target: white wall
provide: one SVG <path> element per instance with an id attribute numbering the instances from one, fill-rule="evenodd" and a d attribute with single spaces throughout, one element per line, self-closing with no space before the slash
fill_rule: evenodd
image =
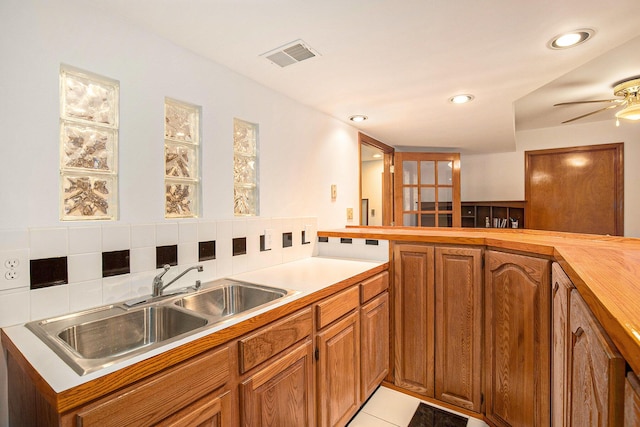
<path id="1" fill-rule="evenodd" d="M 462 200 L 475 201 L 506 200 L 524 200 L 524 152 L 532 150 L 624 142 L 624 198 L 625 236 L 640 238 L 640 169 L 636 164 L 640 159 L 640 124 L 627 122 L 622 123 L 618 128 L 612 120 L 516 132 L 516 152 L 479 155 L 461 155 L 461 192 Z"/>
<path id="2" fill-rule="evenodd" d="M 358 208 L 357 132 L 353 127 L 297 103 L 229 70 L 111 16 L 95 16 L 87 2 L 74 1 L 54 2 L 42 0 L 3 0 L 0 6 L 0 54 L 2 137 L 0 179 L 0 199 L 4 203 L 0 215 L 0 228 L 58 225 L 58 136 L 59 98 L 58 79 L 60 64 L 64 63 L 118 80 L 120 84 L 120 139 L 119 143 L 120 221 L 128 223 L 163 220 L 163 102 L 165 96 L 202 106 L 202 218 L 229 218 L 233 216 L 232 190 L 233 186 L 232 119 L 236 117 L 260 124 L 260 213 L 265 217 L 317 216 L 321 228 L 341 227 L 346 224 L 346 207 Z M 332 203 L 330 196 L 330 184 L 338 184 L 338 200 Z"/>

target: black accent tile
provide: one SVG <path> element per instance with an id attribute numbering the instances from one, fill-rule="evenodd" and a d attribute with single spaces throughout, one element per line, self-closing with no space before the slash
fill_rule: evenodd
<path id="1" fill-rule="evenodd" d="M 176 266 L 178 257 L 178 249 L 177 245 L 170 245 L 168 246 L 162 246 L 156 247 L 156 268 L 161 268 L 167 264 L 171 266 Z"/>
<path id="2" fill-rule="evenodd" d="M 233 256 L 242 255 L 246 254 L 247 253 L 246 248 L 246 239 L 247 238 L 244 237 L 240 238 L 233 238 Z"/>
<path id="3" fill-rule="evenodd" d="M 301 233 L 301 241 L 302 245 L 310 244 L 310 242 L 306 240 L 306 231 L 303 230 Z"/>
<path id="4" fill-rule="evenodd" d="M 286 232 L 282 234 L 282 246 L 283 248 L 292 247 L 293 245 L 293 241 L 292 232 Z"/>
<path id="5" fill-rule="evenodd" d="M 418 407 L 411 420 L 408 427 L 466 427 L 468 420 L 467 418 L 427 405 L 421 402 Z"/>
<path id="6" fill-rule="evenodd" d="M 122 251 L 102 252 L 102 277 L 108 277 L 130 273 L 130 250 L 120 250 Z"/>
<path id="7" fill-rule="evenodd" d="M 198 255 L 199 262 L 210 260 L 216 260 L 216 241 L 207 241 L 205 242 L 199 242 L 199 246 Z"/>
<path id="8" fill-rule="evenodd" d="M 352 238 L 340 238 L 340 243 L 345 244 L 352 244 Z"/>
<path id="9" fill-rule="evenodd" d="M 329 242 L 329 238 L 328 237 L 324 237 L 320 236 L 318 238 L 318 242 L 321 243 L 327 243 Z"/>
<path id="10" fill-rule="evenodd" d="M 365 245 L 373 245 L 378 246 L 379 244 L 378 240 L 372 239 L 366 239 L 365 241 Z"/>
<path id="11" fill-rule="evenodd" d="M 267 251 L 272 250 L 270 249 L 266 249 L 265 244 L 265 235 L 260 235 L 260 252 Z"/>
<path id="12" fill-rule="evenodd" d="M 30 289 L 37 289 L 64 284 L 68 284 L 68 276 L 67 257 L 61 257 L 57 258 L 48 258 L 44 259 L 30 260 Z"/>

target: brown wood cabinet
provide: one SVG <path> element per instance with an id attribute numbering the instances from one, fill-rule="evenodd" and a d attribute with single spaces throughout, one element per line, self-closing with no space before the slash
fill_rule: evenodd
<path id="1" fill-rule="evenodd" d="M 318 333 L 317 337 L 318 365 L 317 378 L 318 386 L 317 390 L 318 398 L 318 425 L 322 427 L 344 426 L 360 407 L 360 327 L 358 310 L 354 312 Z"/>
<path id="2" fill-rule="evenodd" d="M 225 419 L 229 424 L 232 416 L 229 412 L 229 391 L 223 389 L 219 392 L 213 392 L 228 382 L 230 374 L 229 348 L 225 347 L 194 358 L 139 383 L 131 386 L 113 395 L 109 395 L 93 403 L 81 407 L 62 416 L 61 424 L 65 426 L 100 426 L 149 425 L 158 423 L 172 425 L 183 419 L 192 419 L 201 423 L 208 419 L 220 423 Z M 198 414 L 193 418 L 189 417 L 191 412 Z"/>
<path id="3" fill-rule="evenodd" d="M 410 244 L 393 244 L 394 285 L 393 289 L 394 323 L 394 383 L 398 386 L 429 397 L 434 397 L 435 356 L 434 351 L 434 301 L 435 297 L 434 286 L 434 250 L 433 246 Z"/>
<path id="4" fill-rule="evenodd" d="M 307 340 L 294 349 L 270 363 L 251 376 L 240 385 L 241 407 L 241 424 L 246 427 L 285 427 L 312 426 L 314 417 L 313 380 L 313 346 L 311 340 Z"/>
<path id="5" fill-rule="evenodd" d="M 624 387 L 625 361 L 591 313 L 576 289 L 571 294 L 570 311 L 571 345 L 570 355 L 569 398 L 569 426 L 591 426 L 612 427 L 621 426 L 623 421 Z"/>
<path id="6" fill-rule="evenodd" d="M 638 378 L 633 372 L 628 372 L 625 384 L 625 393 L 624 416 L 624 427 L 635 427 L 640 426 L 640 381 Z"/>
<path id="7" fill-rule="evenodd" d="M 480 412 L 482 399 L 482 348 L 483 344 L 482 269 L 482 248 L 437 247 L 409 244 L 393 244 L 394 284 L 394 383 L 400 387 L 471 411 Z"/>
<path id="8" fill-rule="evenodd" d="M 231 420 L 233 412 L 231 408 L 231 396 L 229 391 L 216 397 L 216 392 L 197 401 L 157 424 L 158 427 L 178 427 L 182 426 L 205 427 L 225 427 L 234 425 Z"/>
<path id="9" fill-rule="evenodd" d="M 386 291 L 363 305 L 360 310 L 361 332 L 361 400 L 364 401 L 372 394 L 388 373 L 389 369 L 389 318 L 390 314 L 389 307 L 389 295 Z"/>
<path id="10" fill-rule="evenodd" d="M 435 247 L 435 394 L 436 399 L 476 412 L 480 412 L 481 406 L 482 338 L 483 320 L 482 297 L 482 250 L 475 248 Z"/>
<path id="11" fill-rule="evenodd" d="M 554 426 L 560 426 L 569 425 L 568 404 L 568 389 L 569 357 L 571 347 L 569 315 L 570 309 L 570 295 L 574 286 L 559 264 L 553 262 L 552 269 L 552 329 L 553 333 L 552 342 L 552 422 Z"/>
<path id="12" fill-rule="evenodd" d="M 486 321 L 485 336 L 486 402 L 485 413 L 488 420 L 496 426 L 548 426 L 550 422 L 550 285 L 550 260 L 488 250 L 485 259 L 485 313 Z"/>

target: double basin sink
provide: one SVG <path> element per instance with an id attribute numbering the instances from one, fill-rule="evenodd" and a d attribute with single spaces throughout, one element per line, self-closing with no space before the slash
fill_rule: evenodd
<path id="1" fill-rule="evenodd" d="M 185 288 L 184 292 L 143 300 L 130 308 L 126 303 L 111 305 L 43 320 L 30 322 L 25 325 L 81 376 L 95 371 L 196 333 L 212 326 L 232 319 L 276 302 L 281 298 L 292 295 L 295 291 L 258 285 L 226 279 L 222 279 L 208 284 L 200 290 L 190 292 Z"/>

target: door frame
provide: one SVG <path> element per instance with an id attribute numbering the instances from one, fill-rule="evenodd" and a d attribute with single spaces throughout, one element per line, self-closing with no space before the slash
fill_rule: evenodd
<path id="1" fill-rule="evenodd" d="M 382 195 L 382 210 L 383 226 L 390 226 L 394 225 L 393 192 L 393 170 L 395 149 L 391 146 L 385 144 L 359 131 L 358 135 L 359 183 L 359 198 L 360 204 L 362 199 L 362 169 L 361 146 L 365 145 L 380 149 L 383 153 L 383 172 Z M 361 219 L 362 214 L 358 215 Z"/>

